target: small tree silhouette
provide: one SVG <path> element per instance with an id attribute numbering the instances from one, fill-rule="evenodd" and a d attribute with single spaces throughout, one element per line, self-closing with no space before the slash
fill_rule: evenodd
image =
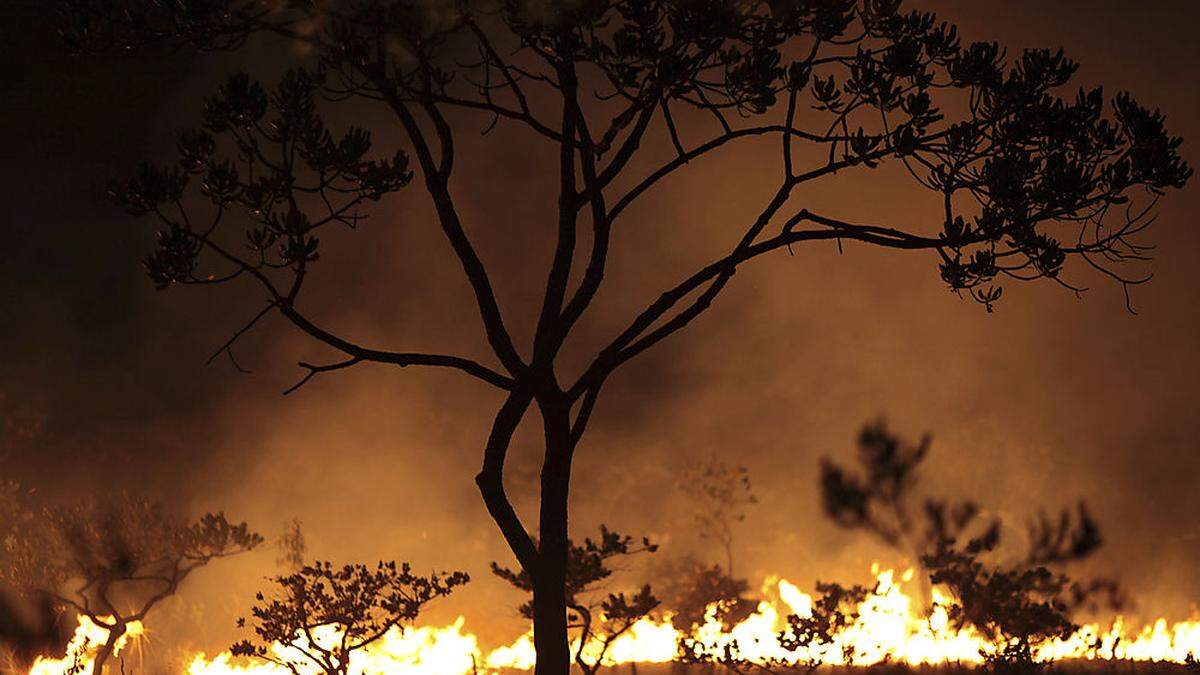
<path id="1" fill-rule="evenodd" d="M 157 287 L 248 282 L 262 294 L 263 306 L 215 352 L 221 356 L 264 317 L 274 313 L 338 355 L 319 363 L 301 362 L 300 382 L 365 364 L 445 368 L 467 375 L 502 393 L 476 479 L 486 506 L 533 586 L 538 675 L 566 675 L 570 665 L 564 590 L 568 556 L 568 500 L 574 458 L 605 386 L 616 371 L 704 316 L 746 264 L 803 245 L 854 243 L 927 255 L 948 288 L 993 310 L 1005 281 L 1045 279 L 1078 293 L 1073 270 L 1094 268 L 1126 288 L 1149 278 L 1128 266 L 1147 257 L 1143 234 L 1161 195 L 1185 184 L 1191 174 L 1162 115 L 1122 93 L 1106 101 L 1101 89 L 1068 90 L 1078 65 L 1061 52 L 1035 48 L 1011 55 L 998 43 L 963 42 L 954 26 L 892 0 L 588 0 L 577 2 L 367 0 L 354 3 L 257 0 L 65 0 L 63 35 L 78 49 L 130 50 L 161 42 L 210 50 L 239 49 L 253 38 L 287 40 L 299 62 L 272 92 L 243 75 L 233 76 L 204 107 L 201 129 L 180 136 L 178 164 L 143 167 L 112 191 L 128 212 L 157 222 L 157 246 L 144 265 Z M 412 351 L 403 337 L 370 346 L 314 317 L 301 301 L 328 230 L 361 225 L 372 203 L 411 184 L 415 175 L 472 295 L 490 356 L 486 362 L 433 349 Z M 720 253 L 638 304 L 627 323 L 595 350 L 572 354 L 581 322 L 606 280 L 614 235 L 646 199 L 685 168 L 716 166 L 715 181 L 737 172 L 717 158 L 732 147 L 761 153 L 763 139 L 775 140 L 778 175 L 751 210 L 729 218 L 729 241 Z M 559 188 L 547 200 L 544 293 L 522 313 L 502 309 L 493 274 L 477 248 L 478 227 L 505 227 L 504 207 L 485 209 L 491 222 L 465 223 L 459 137 L 502 123 L 519 127 L 521 143 L 541 143 L 556 159 L 541 166 Z M 887 164 L 904 167 L 941 213 L 929 221 L 856 222 L 833 207 L 821 213 L 797 202 L 804 190 Z M 503 472 L 513 433 L 536 405 L 545 441 L 537 533 L 531 533 L 504 492 Z M 384 109 L 404 144 L 372 159 L 370 133 L 357 127 L 336 135 L 321 121 L 323 108 L 353 103 Z M 517 334 L 513 316 L 531 317 Z M 513 334 L 533 336 L 525 346 Z"/>
<path id="2" fill-rule="evenodd" d="M 334 567 L 330 562 L 315 562 L 292 574 L 273 578 L 279 592 L 271 598 L 261 592 L 256 595 L 258 603 L 251 611 L 255 641 L 244 640 L 232 645 L 233 655 L 255 658 L 284 667 L 295 673 L 308 672 L 315 668 L 328 675 L 346 675 L 353 653 L 368 647 L 395 629 L 401 629 L 415 620 L 426 603 L 450 593 L 470 580 L 464 572 L 434 573 L 428 576 L 414 575 L 408 563 L 381 562 L 374 568 L 359 564 Z M 248 622 L 244 618 L 237 620 L 240 628 Z"/>
<path id="3" fill-rule="evenodd" d="M 736 525 L 745 520 L 747 507 L 757 504 L 758 500 L 752 489 L 748 469 L 742 466 L 729 465 L 711 454 L 706 460 L 690 466 L 684 470 L 679 486 L 695 507 L 694 524 L 700 538 L 714 540 L 721 546 L 725 555 L 726 571 L 731 577 L 734 573 L 734 537 Z"/>
<path id="4" fill-rule="evenodd" d="M 978 558 L 988 550 L 969 545 L 961 549 L 946 541 L 936 553 L 926 556 L 923 561 L 932 582 L 948 588 L 956 602 L 946 608 L 951 625 L 958 627 L 973 626 L 990 642 L 991 648 L 982 653 L 988 668 L 999 673 L 1023 673 L 1037 670 L 1040 664 L 1035 659 L 1035 649 L 1038 644 L 1054 638 L 1066 638 L 1079 628 L 1071 619 L 1064 595 L 1072 583 L 1065 574 L 1055 573 L 1043 566 L 1020 565 L 1010 568 L 985 564 Z"/>
<path id="5" fill-rule="evenodd" d="M 570 544 L 566 581 L 568 625 L 576 634 L 577 646 L 573 660 L 585 675 L 592 675 L 601 669 L 613 643 L 641 619 L 651 614 L 660 604 L 647 583 L 630 595 L 623 592 L 605 592 L 604 583 L 615 571 L 614 561 L 633 555 L 656 552 L 658 547 L 645 537 L 639 541 L 612 531 L 601 525 L 599 539 L 586 538 L 582 544 Z M 522 591 L 533 593 L 532 579 L 523 571 L 516 571 L 492 562 L 492 572 Z M 521 605 L 519 611 L 524 618 L 533 619 L 534 608 L 532 600 Z"/>
<path id="6" fill-rule="evenodd" d="M 10 525 L 0 553 L 0 579 L 29 595 L 46 597 L 61 607 L 76 611 L 107 631 L 107 639 L 94 657 L 93 675 L 101 675 L 119 640 L 127 633 L 130 623 L 144 621 L 149 612 L 160 602 L 176 593 L 184 581 L 196 570 L 216 560 L 248 551 L 262 543 L 262 537 L 250 530 L 245 523 L 231 524 L 222 513 L 208 514 L 190 523 L 174 516 L 162 505 L 127 494 L 104 501 L 86 501 L 64 506 L 34 504 L 13 483 L 3 487 L 3 521 Z"/>
<path id="7" fill-rule="evenodd" d="M 302 528 L 302 522 L 297 518 L 293 518 L 285 523 L 283 531 L 275 543 L 277 554 L 276 565 L 292 572 L 297 572 L 304 566 L 307 552 L 307 544 Z"/>
<path id="8" fill-rule="evenodd" d="M 1120 605 L 1119 586 L 1111 579 L 1097 579 L 1081 582 L 1049 569 L 1088 557 L 1104 543 L 1098 527 L 1082 502 L 1075 510 L 1065 509 L 1053 520 L 1041 511 L 1027 523 L 1027 547 L 1024 555 L 1007 564 L 985 559 L 994 557 L 1004 532 L 1000 518 L 983 518 L 981 506 L 969 500 L 957 502 L 918 495 L 919 467 L 927 459 L 931 441 L 928 435 L 915 445 L 894 436 L 881 421 L 865 426 L 858 442 L 860 471 L 851 472 L 826 459 L 822 460 L 821 489 L 826 513 L 842 527 L 868 532 L 883 542 L 911 555 L 925 572 L 922 578 L 948 589 L 956 603 L 947 608 L 950 620 L 959 627 L 971 625 L 991 641 L 993 649 L 982 654 L 990 667 L 999 671 L 1035 670 L 1034 651 L 1039 643 L 1074 632 L 1078 628 L 1069 617 L 1074 610 L 1104 600 L 1113 605 Z"/>
<path id="9" fill-rule="evenodd" d="M 759 502 L 751 484 L 747 467 L 729 465 L 712 454 L 702 461 L 684 469 L 677 485 L 694 507 L 693 526 L 700 539 L 715 541 L 723 551 L 725 565 L 704 565 L 690 556 L 675 559 L 657 571 L 664 581 L 660 588 L 665 604 L 672 612 L 671 622 L 680 630 L 688 630 L 704 623 L 707 608 L 715 603 L 718 608 L 717 618 L 727 625 L 735 623 L 753 611 L 756 603 L 747 597 L 749 586 L 745 579 L 734 576 L 735 527 L 745 520 L 747 508 Z"/>

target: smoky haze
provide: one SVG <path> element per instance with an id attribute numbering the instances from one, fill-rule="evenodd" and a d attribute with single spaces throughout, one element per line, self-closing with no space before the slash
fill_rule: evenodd
<path id="1" fill-rule="evenodd" d="M 1081 298 L 1053 284 L 1009 285 L 994 315 L 944 289 L 933 256 L 820 244 L 769 257 L 742 271 L 707 316 L 614 377 L 576 461 L 571 530 L 581 536 L 602 523 L 664 542 L 664 553 L 690 551 L 720 559 L 691 532 L 687 505 L 671 487 L 686 464 L 711 453 L 748 467 L 760 499 L 736 534 L 739 572 L 753 581 L 774 573 L 798 580 L 861 580 L 872 560 L 900 561 L 895 557 L 822 518 L 814 476 L 820 456 L 848 457 L 860 425 L 882 415 L 908 437 L 931 431 L 935 445 L 923 480 L 946 495 L 970 495 L 1019 524 L 1039 505 L 1054 510 L 1086 499 L 1107 537 L 1094 565 L 1117 573 L 1142 612 L 1182 616 L 1199 600 L 1200 416 L 1195 413 L 1200 386 L 1197 194 L 1193 188 L 1165 201 L 1153 231 L 1155 279 L 1133 293 L 1137 316 L 1127 313 L 1122 289 L 1082 270 L 1072 270 L 1089 289 Z M 207 357 L 261 304 L 250 286 L 155 292 L 137 268 L 152 233 L 106 203 L 103 186 L 143 158 L 168 158 L 177 128 L 197 123 L 201 101 L 231 69 L 249 69 L 269 84 L 283 69 L 277 45 L 234 56 L 161 53 L 137 58 L 75 58 L 56 43 L 51 20 L 32 2 L 8 7 L 0 162 L 8 212 L 0 264 L 1 411 L 7 421 L 0 447 L 5 473 L 46 491 L 71 492 L 119 485 L 150 491 L 189 512 L 221 509 L 273 536 L 290 517 L 302 520 L 312 556 L 335 560 L 408 559 L 421 568 L 462 568 L 476 577 L 466 591 L 435 609 L 435 619 L 462 613 L 487 642 L 511 639 L 521 629 L 512 592 L 487 573 L 488 560 L 511 561 L 472 483 L 497 394 L 456 374 L 366 366 L 317 379 L 288 397 L 279 394 L 299 377 L 294 362 L 327 355 L 280 321 L 265 324 L 235 350 L 246 376 L 223 358 L 206 367 Z M 417 186 L 388 199 L 358 231 L 328 238 L 311 279 L 305 309 L 363 343 L 451 352 L 486 360 L 486 347 L 468 288 Z M 1046 2 L 966 3 L 918 2 L 957 24 L 966 39 L 998 40 L 1009 47 L 1060 46 L 1081 63 L 1080 84 L 1129 89 L 1149 105 L 1163 108 L 1192 165 L 1200 133 L 1194 28 L 1200 12 L 1193 3 Z M 616 239 L 608 278 L 576 348 L 604 338 L 686 271 L 730 245 L 776 173 L 774 148 L 764 143 L 683 173 L 630 213 Z M 502 125 L 487 139 L 463 132 L 457 188 L 461 209 L 522 345 L 521 318 L 533 315 L 550 256 L 555 192 L 552 151 Z M 157 649 L 225 647 L 232 623 L 275 562 L 268 550 L 202 572 L 170 608 Z M 838 176 L 802 194 L 805 204 L 853 222 L 938 223 L 939 203 L 898 169 Z M 508 481 L 519 511 L 532 515 L 541 438 L 533 419 L 515 441 Z M 399 142 L 382 112 L 362 105 L 353 121 L 375 131 L 377 149 Z"/>

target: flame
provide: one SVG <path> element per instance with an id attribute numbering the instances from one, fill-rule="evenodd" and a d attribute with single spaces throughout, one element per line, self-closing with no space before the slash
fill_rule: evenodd
<path id="1" fill-rule="evenodd" d="M 705 622 L 692 636 L 718 653 L 736 639 L 741 655 L 752 660 L 817 661 L 828 664 L 866 666 L 885 662 L 915 665 L 952 663 L 977 665 L 992 646 L 972 628 L 956 629 L 949 622 L 950 597 L 940 588 L 932 588 L 932 611 L 927 615 L 902 586 L 913 581 L 913 570 L 900 572 L 872 566 L 877 585 L 858 607 L 858 619 L 839 633 L 833 643 L 789 653 L 775 639 L 789 614 L 810 616 L 814 599 L 788 580 L 771 576 L 763 583 L 763 599 L 752 614 L 730 629 L 721 624 L 718 606 L 709 607 Z M 536 656 L 531 632 L 520 636 L 511 643 L 484 653 L 475 635 L 464 630 L 465 621 L 462 617 L 445 627 L 396 628 L 351 659 L 348 674 L 385 673 L 393 675 L 465 675 L 532 670 Z M 1107 625 L 1087 624 L 1070 637 L 1041 644 L 1035 652 L 1038 660 L 1111 659 L 1183 663 L 1190 654 L 1200 655 L 1200 619 L 1171 624 L 1161 618 L 1142 628 L 1131 628 L 1118 616 Z M 667 663 L 675 658 L 681 634 L 666 618 L 643 618 L 611 644 L 603 664 Z M 227 652 L 210 657 L 198 652 L 186 660 L 186 675 L 292 675 L 286 668 L 269 663 L 233 657 Z M 39 660 L 29 675 L 60 675 L 74 652 L 87 652 L 106 637 L 103 628 L 82 620 L 64 660 Z M 599 654 L 599 643 L 581 645 L 577 642 L 571 647 L 593 662 Z M 337 631 L 327 626 L 313 636 L 319 642 L 336 639 Z M 277 644 L 272 655 L 282 660 L 297 653 Z M 300 675 L 319 675 L 319 670 L 302 671 Z"/>
<path id="2" fill-rule="evenodd" d="M 915 577 L 912 569 L 899 574 L 873 566 L 877 586 L 858 608 L 858 619 L 838 635 L 834 643 L 788 653 L 775 639 L 787 615 L 811 616 L 814 599 L 785 578 L 767 578 L 762 595 L 779 600 L 763 600 L 752 614 L 730 629 L 723 626 L 716 606 L 710 607 L 704 624 L 692 636 L 718 656 L 725 647 L 736 640 L 741 656 L 755 661 L 779 660 L 795 663 L 806 659 L 833 665 L 868 666 L 886 662 L 914 665 L 951 663 L 978 664 L 992 645 L 972 628 L 954 629 L 950 624 L 948 610 L 952 601 L 943 589 L 932 588 L 932 611 L 925 616 L 917 602 L 901 588 Z M 1039 660 L 1112 659 L 1183 663 L 1189 654 L 1200 655 L 1200 619 L 1170 624 L 1162 618 L 1136 632 L 1129 632 L 1120 616 L 1104 631 L 1098 623 L 1085 625 L 1067 639 L 1050 641 L 1040 646 L 1036 655 Z M 670 662 L 683 635 L 667 621 L 642 620 L 628 633 L 614 641 L 605 665 Z M 495 650 L 483 661 L 490 669 L 530 670 L 534 662 L 532 635 L 527 633 L 509 645 Z"/>
<path id="3" fill-rule="evenodd" d="M 406 675 L 467 675 L 474 672 L 479 649 L 476 637 L 462 631 L 466 619 L 459 617 L 452 625 L 440 628 L 427 626 L 403 630 L 394 626 L 381 639 L 362 650 L 352 653 L 348 670 L 351 675 L 361 675 L 367 673 L 402 673 Z M 227 651 L 208 661 L 203 653 L 194 655 L 187 667 L 186 675 L 293 675 L 287 668 L 267 662 L 235 659 Z M 313 675 L 318 675 L 321 671 L 301 654 L 297 648 L 275 644 L 272 656 L 281 661 L 310 664 Z M 313 633 L 318 644 L 335 642 L 339 634 L 333 626 L 323 626 Z"/>
<path id="4" fill-rule="evenodd" d="M 92 621 L 89 617 L 80 615 L 78 624 L 71 639 L 68 643 L 63 658 L 38 657 L 34 662 L 28 675 L 68 675 L 72 673 L 91 673 L 96 651 L 108 640 L 109 632 L 107 628 Z M 113 656 L 118 656 L 131 639 L 136 639 L 145 633 L 141 622 L 134 621 L 127 625 L 125 634 L 118 639 L 115 645 Z M 111 617 L 101 617 L 102 620 L 111 620 Z"/>

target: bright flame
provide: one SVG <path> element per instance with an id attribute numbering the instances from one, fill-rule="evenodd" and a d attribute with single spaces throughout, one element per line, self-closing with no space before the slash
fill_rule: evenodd
<path id="1" fill-rule="evenodd" d="M 402 673 L 406 675 L 467 675 L 474 672 L 479 652 L 476 636 L 461 632 L 465 620 L 460 616 L 452 625 L 443 628 L 423 627 L 402 630 L 394 626 L 383 637 L 366 648 L 352 653 L 348 670 L 349 675 L 363 675 L 367 673 Z M 292 675 L 287 668 L 263 661 L 249 661 L 232 657 L 227 651 L 208 661 L 203 653 L 193 656 L 187 668 L 187 675 Z M 308 665 L 314 675 L 321 673 L 317 666 L 307 659 L 295 648 L 275 644 L 272 657 L 280 661 Z M 326 626 L 314 632 L 318 644 L 333 643 L 339 635 L 333 627 Z"/>
<path id="2" fill-rule="evenodd" d="M 91 674 L 97 650 L 108 640 L 109 632 L 107 628 L 94 622 L 90 618 L 81 615 L 76 629 L 66 648 L 64 657 L 60 659 L 38 657 L 34 662 L 28 675 L 68 675 L 72 673 Z M 135 639 L 144 634 L 143 624 L 136 621 L 128 624 L 125 633 L 115 642 L 113 657 L 118 656 L 131 639 Z M 112 617 L 101 617 L 103 621 Z"/>
<path id="3" fill-rule="evenodd" d="M 717 606 L 710 606 L 704 623 L 692 637 L 718 654 L 735 639 L 742 656 L 751 660 L 818 661 L 829 664 L 873 665 L 884 661 L 914 665 L 947 663 L 978 664 L 990 646 L 973 628 L 953 629 L 948 619 L 949 596 L 940 588 L 932 588 L 933 611 L 926 617 L 918 602 L 901 588 L 913 579 L 913 570 L 897 573 L 873 566 L 877 585 L 859 606 L 857 620 L 838 634 L 833 643 L 791 652 L 783 650 L 775 637 L 789 614 L 811 616 L 813 598 L 785 579 L 770 577 L 763 584 L 763 600 L 754 612 L 732 628 L 723 627 Z M 520 636 L 510 644 L 482 653 L 475 635 L 464 631 L 463 617 L 448 626 L 395 629 L 351 659 L 349 674 L 386 673 L 390 675 L 473 675 L 508 670 L 532 670 L 536 656 L 531 632 Z M 1090 623 L 1070 637 L 1041 644 L 1036 653 L 1038 660 L 1091 659 L 1182 662 L 1191 654 L 1200 655 L 1200 619 L 1170 624 L 1164 618 L 1140 629 L 1128 627 L 1119 616 L 1106 627 Z M 604 659 L 605 665 L 668 662 L 675 658 L 681 634 L 666 619 L 642 619 L 612 643 Z M 193 655 L 186 665 L 186 675 L 292 675 L 286 668 L 261 661 L 235 658 L 226 652 L 210 658 L 202 653 Z M 29 675 L 60 675 L 74 652 L 90 653 L 106 636 L 102 628 L 82 621 L 64 660 L 40 660 Z M 298 655 L 293 648 L 274 645 L 273 656 L 281 660 Z M 594 642 L 582 646 L 586 660 L 595 661 L 601 646 Z M 336 631 L 330 626 L 314 635 L 318 642 L 337 639 Z M 316 667 L 300 675 L 320 675 Z"/>

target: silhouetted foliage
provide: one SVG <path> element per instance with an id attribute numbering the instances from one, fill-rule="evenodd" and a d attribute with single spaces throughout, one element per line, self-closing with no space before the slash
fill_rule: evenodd
<path id="1" fill-rule="evenodd" d="M 662 606 L 669 613 L 672 624 L 681 631 L 689 632 L 696 627 L 704 624 L 709 606 L 716 606 L 714 617 L 726 626 L 736 625 L 755 610 L 757 602 L 749 596 L 749 586 L 745 579 L 732 577 L 718 565 L 707 566 L 689 555 L 669 560 L 656 568 L 654 577 L 662 580 L 656 584 L 657 593 L 662 599 Z"/>
<path id="2" fill-rule="evenodd" d="M 1054 529 L 1052 540 L 1033 538 L 1025 557 L 1011 564 L 986 559 L 999 543 L 999 536 L 984 540 L 970 540 L 964 547 L 952 538 L 941 541 L 934 553 L 923 556 L 921 563 L 928 572 L 931 582 L 948 590 L 954 602 L 946 608 L 951 624 L 958 627 L 972 626 L 990 641 L 990 650 L 983 652 L 985 663 L 992 671 L 1003 673 L 1025 673 L 1039 670 L 1045 665 L 1035 659 L 1037 646 L 1049 640 L 1067 637 L 1079 629 L 1072 617 L 1080 609 L 1095 609 L 1102 605 L 1119 608 L 1123 602 L 1118 583 L 1113 579 L 1074 580 L 1065 573 L 1047 567 L 1085 559 L 1098 549 L 1101 541 L 1097 527 L 1081 504 L 1078 524 L 1073 524 L 1067 511 Z M 1035 534 L 1045 532 L 1046 519 L 1042 516 L 1030 528 Z"/>
<path id="3" fill-rule="evenodd" d="M 500 0 L 317 2 L 305 0 L 66 0 L 63 33 L 78 49 L 131 49 L 154 43 L 234 50 L 256 35 L 298 43 L 298 63 L 271 92 L 242 74 L 233 76 L 204 108 L 202 129 L 181 135 L 176 166 L 144 166 L 112 192 L 131 213 L 151 216 L 159 225 L 158 246 L 145 265 L 157 287 L 245 280 L 262 290 L 266 306 L 216 352 L 232 357 L 235 340 L 272 312 L 341 355 L 328 363 L 304 363 L 300 386 L 315 376 L 367 363 L 455 368 L 507 393 L 488 439 L 478 483 L 487 506 L 523 569 L 548 581 L 535 589 L 538 673 L 564 675 L 569 664 L 562 591 L 555 588 L 568 560 L 567 515 L 571 462 L 604 385 L 615 370 L 703 315 L 744 263 L 807 242 L 858 242 L 892 249 L 929 252 L 946 286 L 993 309 L 1005 280 L 1048 279 L 1074 290 L 1068 263 L 1094 268 L 1126 287 L 1146 279 L 1129 268 L 1147 256 L 1139 236 L 1152 221 L 1156 200 L 1192 175 L 1161 115 L 1121 92 L 1107 101 L 1100 89 L 1067 90 L 1077 66 L 1061 52 L 1035 48 L 1011 55 L 997 43 L 963 42 L 955 27 L 926 12 L 905 10 L 899 0 L 586 0 L 578 2 Z M 360 225 L 371 202 L 408 185 L 415 171 L 473 293 L 496 367 L 454 355 L 365 346 L 317 324 L 299 308 L 298 298 L 320 253 L 322 228 Z M 588 364 L 574 381 L 558 383 L 556 365 L 564 346 L 605 280 L 611 241 L 619 217 L 683 166 L 696 167 L 729 146 L 753 143 L 763 135 L 779 139 L 779 180 L 757 210 L 730 221 L 733 242 L 726 253 L 659 293 L 610 341 L 582 361 Z M 528 350 L 514 344 L 489 275 L 457 207 L 456 136 L 501 122 L 517 125 L 556 152 L 555 240 L 544 293 Z M 789 206 L 797 189 L 850 172 L 867 172 L 886 163 L 902 163 L 944 214 L 935 224 L 854 223 L 839 214 Z M 511 435 L 535 402 L 546 433 L 538 547 L 505 495 L 502 473 Z M 346 101 L 375 102 L 392 114 L 407 147 L 371 160 L 367 131 L 328 132 L 317 109 Z"/>
<path id="4" fill-rule="evenodd" d="M 981 506 L 972 501 L 957 502 L 918 496 L 919 468 L 928 455 L 931 442 L 928 435 L 915 445 L 902 441 L 879 422 L 866 426 L 860 434 L 858 459 L 862 469 L 856 474 L 823 459 L 820 485 L 827 514 L 842 527 L 867 531 L 884 542 L 913 556 L 924 570 L 930 583 L 947 588 L 955 601 L 947 608 L 949 620 L 957 627 L 972 626 L 990 641 L 993 649 L 983 654 L 989 667 L 1002 672 L 1022 672 L 1036 669 L 1035 648 L 1042 642 L 1073 633 L 1078 627 L 1070 620 L 1073 611 L 1105 601 L 1115 606 L 1120 604 L 1119 586 L 1110 578 L 1080 582 L 1049 568 L 1087 558 L 1103 544 L 1099 529 L 1082 502 L 1075 511 L 1064 509 L 1056 520 L 1041 512 L 1027 524 L 1027 551 L 1014 562 L 995 561 L 1004 530 L 999 518 L 983 519 Z"/>
<path id="5" fill-rule="evenodd" d="M 1074 519 L 1069 510 L 1063 510 L 1057 520 L 1052 521 L 1042 512 L 1028 524 L 1028 549 L 1026 563 L 1045 565 L 1067 562 L 1084 558 L 1099 549 L 1104 543 L 1098 528 L 1084 504 L 1080 502 Z"/>
<path id="6" fill-rule="evenodd" d="M 681 657 L 685 662 L 716 664 L 740 674 L 757 672 L 770 673 L 811 672 L 828 663 L 851 662 L 854 655 L 852 645 L 846 644 L 839 645 L 838 635 L 857 621 L 859 608 L 870 592 L 862 586 L 845 587 L 835 583 L 817 582 L 817 593 L 808 616 L 790 615 L 787 619 L 787 627 L 777 634 L 778 645 L 795 656 L 790 661 L 774 658 L 748 658 L 744 653 L 745 645 L 739 644 L 735 638 L 722 645 L 707 645 L 692 637 L 685 637 L 681 644 Z"/>
<path id="7" fill-rule="evenodd" d="M 272 579 L 278 593 L 269 597 L 261 592 L 256 595 L 258 603 L 251 611 L 255 641 L 244 640 L 232 645 L 231 652 L 236 656 L 252 657 L 284 667 L 294 672 L 310 672 L 315 668 L 329 675 L 345 675 L 353 653 L 381 639 L 391 630 L 401 630 L 416 619 L 426 603 L 447 595 L 470 580 L 464 572 L 436 573 L 425 576 L 413 574 L 408 563 L 381 562 L 373 568 L 360 564 L 335 567 L 330 562 L 318 562 L 301 567 L 297 572 Z M 245 618 L 237 620 L 240 628 L 247 624 Z M 284 650 L 272 649 L 275 644 L 284 646 Z"/>
<path id="8" fill-rule="evenodd" d="M 0 485 L 0 520 L 8 526 L 0 554 L 0 581 L 29 596 L 47 598 L 56 605 L 85 616 L 108 632 L 108 639 L 95 656 L 93 673 L 102 674 L 115 646 L 134 621 L 142 621 L 159 602 L 172 596 L 194 571 L 218 559 L 249 551 L 262 543 L 262 537 L 250 530 L 245 523 L 233 524 L 222 513 L 210 513 L 190 522 L 171 514 L 165 506 L 124 493 L 104 500 L 89 500 L 63 505 L 37 503 L 14 484 Z"/>
<path id="9" fill-rule="evenodd" d="M 979 560 L 980 552 L 956 549 L 949 541 L 936 553 L 925 557 L 922 562 L 930 572 L 931 581 L 950 590 L 955 602 L 947 607 L 948 619 L 956 627 L 972 626 L 991 642 L 992 649 L 983 653 L 987 665 L 996 672 L 1017 673 L 1034 671 L 1040 665 L 1035 659 L 1035 649 L 1038 644 L 1054 638 L 1065 638 L 1079 629 L 1068 616 L 1069 608 L 1062 598 L 1071 583 L 1066 575 L 1052 572 L 1042 565 L 1008 568 L 985 564 Z"/>
<path id="10" fill-rule="evenodd" d="M 715 618 L 727 625 L 734 625 L 753 611 L 757 603 L 748 597 L 748 583 L 744 578 L 733 577 L 735 527 L 745 520 L 747 508 L 758 503 L 746 467 L 727 464 L 712 454 L 701 461 L 686 466 L 677 485 L 693 507 L 693 526 L 700 540 L 711 540 L 720 545 L 726 566 L 703 564 L 691 556 L 676 558 L 660 568 L 656 575 L 664 580 L 659 589 L 666 609 L 670 611 L 672 624 L 684 631 L 704 624 L 709 605 L 717 606 Z"/>
<path id="11" fill-rule="evenodd" d="M 937 550 L 942 541 L 958 540 L 971 532 L 977 536 L 967 544 L 975 549 L 991 548 L 1000 535 L 1000 522 L 997 518 L 985 519 L 981 507 L 971 500 L 955 502 L 919 495 L 918 490 L 918 469 L 928 454 L 932 439 L 925 435 L 918 444 L 910 444 L 891 433 L 883 421 L 865 425 L 860 433 L 857 448 L 858 471 L 851 471 L 826 458 L 821 461 L 820 486 L 825 513 L 843 528 L 865 530 L 884 543 L 905 553 L 915 561 Z"/>
<path id="12" fill-rule="evenodd" d="M 882 421 L 866 425 L 860 434 L 858 445 L 859 472 L 852 472 L 827 459 L 821 460 L 821 492 L 826 514 L 842 527 L 868 531 L 885 543 L 908 554 L 916 561 L 937 551 L 945 542 L 962 542 L 969 553 L 993 550 L 1001 537 L 1001 522 L 997 517 L 985 518 L 983 507 L 971 500 L 954 501 L 922 495 L 918 489 L 918 469 L 928 455 L 931 440 L 927 435 L 916 445 L 907 443 L 889 431 Z M 1102 545 L 1101 533 L 1082 502 L 1075 510 L 1065 509 L 1053 520 L 1042 511 L 1026 525 L 1028 548 L 1024 562 L 1031 565 L 1053 565 L 1087 557 Z"/>
<path id="13" fill-rule="evenodd" d="M 634 593 L 608 592 L 604 584 L 616 570 L 615 562 L 628 556 L 656 552 L 658 547 L 646 538 L 639 540 L 612 531 L 601 524 L 599 539 L 585 538 L 582 544 L 570 544 L 565 584 L 568 627 L 576 632 L 575 664 L 587 675 L 595 674 L 605 665 L 604 661 L 613 642 L 628 631 L 641 619 L 650 615 L 661 604 L 647 583 Z M 522 591 L 533 593 L 533 578 L 524 571 L 512 570 L 493 562 L 491 568 L 494 574 Z M 532 599 L 518 608 L 522 616 L 532 619 L 535 611 Z"/>

